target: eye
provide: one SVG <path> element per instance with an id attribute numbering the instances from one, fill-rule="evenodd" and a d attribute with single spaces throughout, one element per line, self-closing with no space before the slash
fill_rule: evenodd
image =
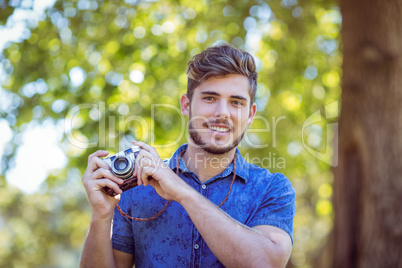
<path id="1" fill-rule="evenodd" d="M 231 102 L 233 103 L 232 104 L 236 106 L 244 106 L 244 103 L 240 101 L 235 100 Z"/>
<path id="2" fill-rule="evenodd" d="M 202 98 L 207 101 L 213 101 L 214 99 L 214 97 L 209 96 Z"/>

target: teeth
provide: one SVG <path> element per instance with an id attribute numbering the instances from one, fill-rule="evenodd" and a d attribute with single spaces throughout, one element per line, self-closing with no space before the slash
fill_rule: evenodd
<path id="1" fill-rule="evenodd" d="M 217 127 L 211 127 L 209 128 L 215 131 L 222 132 L 228 132 L 229 130 L 225 128 Z"/>

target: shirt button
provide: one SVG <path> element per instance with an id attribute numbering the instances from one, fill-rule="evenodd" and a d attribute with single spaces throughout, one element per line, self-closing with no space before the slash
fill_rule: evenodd
<path id="1" fill-rule="evenodd" d="M 204 184 L 200 187 L 202 187 L 202 189 L 206 189 L 208 187 Z"/>
<path id="2" fill-rule="evenodd" d="M 198 246 L 200 245 L 196 244 L 194 245 L 194 249 L 198 249 L 200 247 Z"/>

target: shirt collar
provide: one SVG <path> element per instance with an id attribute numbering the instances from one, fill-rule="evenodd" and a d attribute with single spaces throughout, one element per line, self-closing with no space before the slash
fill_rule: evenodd
<path id="1" fill-rule="evenodd" d="M 236 177 L 240 177 L 241 178 L 247 183 L 249 175 L 249 166 L 250 164 L 241 156 L 240 152 L 236 147 Z M 168 165 L 172 170 L 176 170 L 177 168 L 177 161 L 179 156 L 181 152 L 187 150 L 188 146 L 188 144 L 182 144 L 176 151 L 168 161 Z M 232 173 L 233 171 L 233 161 L 223 172 L 215 176 L 213 179 L 217 179 L 222 177 L 226 177 Z M 183 159 L 180 159 L 179 167 L 182 172 L 190 172 L 192 171 L 188 170 Z"/>

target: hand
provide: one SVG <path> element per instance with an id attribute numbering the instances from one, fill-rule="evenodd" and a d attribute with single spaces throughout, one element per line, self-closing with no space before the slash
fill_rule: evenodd
<path id="1" fill-rule="evenodd" d="M 135 169 L 133 175 L 137 177 L 137 182 L 139 186 L 143 184 L 144 186 L 151 185 L 161 197 L 169 201 L 173 200 L 180 203 L 185 197 L 191 194 L 191 191 L 196 191 L 178 176 L 162 161 L 154 147 L 142 142 L 133 142 L 133 144 L 138 146 L 142 149 L 137 156 L 135 162 Z M 148 177 L 152 177 L 152 180 L 149 180 Z"/>
<path id="2" fill-rule="evenodd" d="M 114 175 L 110 170 L 109 165 L 100 158 L 109 155 L 107 151 L 98 150 L 88 157 L 88 165 L 82 179 L 93 212 L 93 216 L 104 218 L 113 216 L 113 212 L 120 199 L 120 194 L 112 198 L 101 189 L 106 186 L 113 189 L 118 194 L 123 193 L 117 184 L 123 183 L 123 180 Z"/>

